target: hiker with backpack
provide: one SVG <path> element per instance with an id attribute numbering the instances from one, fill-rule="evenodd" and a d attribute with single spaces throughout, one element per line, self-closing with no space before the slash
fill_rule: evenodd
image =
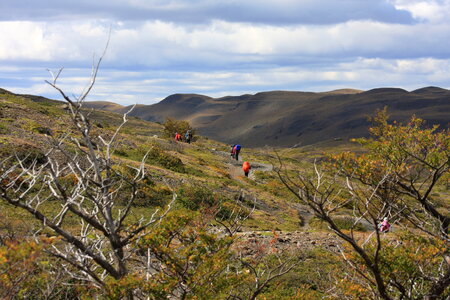
<path id="1" fill-rule="evenodd" d="M 180 135 L 177 131 L 175 135 L 175 140 L 177 141 L 181 141 L 181 133 Z"/>
<path id="2" fill-rule="evenodd" d="M 238 144 L 235 144 L 232 151 L 232 155 L 236 160 L 236 161 L 240 160 L 238 158 L 241 148 L 242 147 Z"/>
<path id="3" fill-rule="evenodd" d="M 383 220 L 383 221 L 380 225 L 379 223 L 380 232 L 386 233 L 389 232 L 389 231 L 391 227 L 390 222 L 389 224 L 388 219 L 386 216 Z"/>
<path id="4" fill-rule="evenodd" d="M 231 152 L 230 153 L 232 154 L 230 154 L 233 159 L 235 158 L 235 148 L 236 144 L 232 144 L 234 145 L 231 145 Z"/>
<path id="5" fill-rule="evenodd" d="M 185 138 L 186 142 L 190 144 L 192 139 L 192 132 L 191 130 L 187 130 L 186 135 L 185 133 Z"/>
<path id="6" fill-rule="evenodd" d="M 250 171 L 251 167 L 249 162 L 245 161 L 242 166 L 242 168 L 246 177 L 248 177 L 248 175 Z"/>

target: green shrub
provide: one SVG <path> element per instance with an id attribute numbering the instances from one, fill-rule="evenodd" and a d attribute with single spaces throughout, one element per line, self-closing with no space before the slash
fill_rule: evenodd
<path id="1" fill-rule="evenodd" d="M 178 158 L 166 152 L 158 146 L 153 146 L 149 149 L 141 146 L 135 149 L 116 148 L 114 154 L 116 155 L 137 161 L 141 161 L 148 151 L 147 158 L 146 162 L 158 165 L 170 170 L 181 173 L 186 173 L 186 168 L 182 161 Z"/>
<path id="2" fill-rule="evenodd" d="M 364 232 L 368 230 L 360 223 L 354 224 L 355 219 L 353 217 L 349 216 L 337 216 L 333 218 L 334 223 L 341 229 L 346 230 L 350 230 L 353 226 L 353 230 Z M 309 223 L 312 228 L 323 230 L 323 229 L 327 229 L 328 227 L 327 223 L 314 217 L 314 218 L 311 219 Z"/>
<path id="3" fill-rule="evenodd" d="M 226 220 L 230 219 L 233 215 L 234 210 L 235 208 L 231 203 L 226 201 L 222 201 L 220 205 L 219 210 L 217 213 L 216 217 L 222 220 Z M 247 211 L 246 211 L 242 213 L 247 213 Z"/>
<path id="4" fill-rule="evenodd" d="M 163 123 L 164 129 L 164 136 L 169 138 L 173 138 L 177 132 L 181 134 L 183 139 L 184 138 L 184 134 L 189 130 L 191 130 L 193 138 L 195 134 L 195 131 L 189 123 L 189 122 L 185 121 L 177 120 L 171 118 L 167 118 L 164 124 Z"/>
<path id="5" fill-rule="evenodd" d="M 354 224 L 355 220 L 353 217 L 340 217 L 335 219 L 335 222 L 339 228 L 347 230 L 351 229 L 354 226 L 354 228 L 353 229 L 357 231 L 366 231 L 365 227 L 360 223 L 357 223 L 355 226 Z"/>
<path id="6" fill-rule="evenodd" d="M 304 299 L 313 300 L 326 299 L 327 295 L 323 292 L 333 288 L 335 283 L 323 274 L 330 274 L 340 268 L 342 268 L 342 264 L 337 260 L 335 255 L 325 249 L 319 248 L 314 248 L 310 250 L 300 250 L 300 258 L 303 262 L 298 264 L 289 273 L 273 281 L 261 295 L 262 299 Z"/>
<path id="7" fill-rule="evenodd" d="M 173 171 L 181 173 L 185 173 L 186 171 L 185 167 L 182 161 L 178 158 L 171 155 L 160 148 L 158 147 L 152 147 L 148 155 L 147 160 L 148 160 L 166 168 Z"/>
<path id="8" fill-rule="evenodd" d="M 0 134 L 5 134 L 9 133 L 9 130 L 7 126 L 3 124 L 0 123 Z"/>
<path id="9" fill-rule="evenodd" d="M 193 211 L 197 211 L 206 208 L 212 208 L 214 207 L 213 211 L 216 213 L 216 217 L 223 220 L 226 220 L 232 217 L 233 212 L 236 208 L 234 203 L 223 197 L 213 192 L 206 187 L 198 186 L 189 186 L 187 187 L 183 187 L 179 189 L 177 201 L 182 207 Z M 241 213 L 245 214 L 249 212 L 243 210 Z"/>
<path id="10" fill-rule="evenodd" d="M 6 158 L 12 156 L 14 160 L 16 156 L 17 157 L 22 160 L 24 160 L 24 164 L 27 165 L 31 164 L 35 159 L 37 164 L 41 164 L 46 163 L 47 159 L 43 150 L 32 145 L 26 144 L 17 144 L 7 143 L 2 145 L 0 148 L 0 158 Z"/>
<path id="11" fill-rule="evenodd" d="M 177 199 L 180 204 L 185 208 L 192 210 L 198 210 L 203 207 L 211 207 L 218 204 L 218 200 L 215 196 L 212 191 L 200 186 L 190 186 L 188 187 L 184 187 L 179 190 Z"/>
<path id="12" fill-rule="evenodd" d="M 51 135 L 52 133 L 51 129 L 47 127 L 39 126 L 35 128 L 34 128 L 33 132 L 34 131 L 41 134 Z"/>
<path id="13" fill-rule="evenodd" d="M 122 157 L 129 157 L 129 152 L 122 148 L 119 148 L 114 150 L 114 154 Z"/>
<path id="14" fill-rule="evenodd" d="M 161 207 L 167 204 L 172 198 L 172 191 L 164 186 L 158 185 L 154 185 L 143 186 L 138 190 L 135 201 L 133 202 L 133 206 L 138 207 Z"/>
<path id="15" fill-rule="evenodd" d="M 164 185 L 160 185 L 154 182 L 150 175 L 147 175 L 138 182 L 136 187 L 136 195 L 134 200 L 132 204 L 130 204 L 134 207 L 161 207 L 167 204 L 172 198 L 172 191 L 168 187 Z M 120 205 L 127 205 L 130 199 L 129 196 L 131 192 L 131 186 L 121 186 L 124 192 L 117 195 L 116 203 Z M 128 180 L 131 181 L 135 174 L 133 169 L 125 166 L 120 166 L 115 170 L 118 172 Z M 120 180 L 120 177 L 116 178 Z"/>

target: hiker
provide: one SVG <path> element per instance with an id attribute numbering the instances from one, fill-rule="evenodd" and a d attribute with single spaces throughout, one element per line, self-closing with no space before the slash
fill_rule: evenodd
<path id="1" fill-rule="evenodd" d="M 242 168 L 246 177 L 248 177 L 249 172 L 251 168 L 250 163 L 246 161 L 245 161 L 242 166 Z"/>
<path id="2" fill-rule="evenodd" d="M 389 232 L 391 226 L 389 222 L 388 223 L 388 219 L 386 216 L 383 220 L 383 222 L 379 225 L 380 231 L 381 232 L 385 233 Z"/>
<path id="3" fill-rule="evenodd" d="M 192 134 L 191 130 L 187 130 L 186 135 L 185 133 L 185 138 L 186 142 L 190 144 L 192 139 Z"/>
<path id="4" fill-rule="evenodd" d="M 234 145 L 233 152 L 234 150 L 234 157 L 236 160 L 237 162 L 238 160 L 238 156 L 241 149 L 241 146 L 239 144 L 235 144 L 237 145 Z"/>
<path id="5" fill-rule="evenodd" d="M 231 145 L 231 156 L 234 160 L 235 156 L 235 148 L 236 144 L 232 144 L 234 145 Z"/>
<path id="6" fill-rule="evenodd" d="M 181 141 L 181 133 L 180 135 L 177 131 L 175 135 L 175 140 L 177 141 Z"/>

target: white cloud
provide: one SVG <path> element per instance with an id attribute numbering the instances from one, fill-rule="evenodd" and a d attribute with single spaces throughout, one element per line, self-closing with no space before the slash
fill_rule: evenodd
<path id="1" fill-rule="evenodd" d="M 0 37 L 2 37 L 0 45 L 0 59 L 25 59 L 30 60 L 34 59 L 45 60 L 50 60 L 50 54 L 44 42 L 44 32 L 41 26 L 35 26 L 38 24 L 31 22 L 2 22 L 0 26 Z"/>
<path id="2" fill-rule="evenodd" d="M 434 23 L 438 23 L 443 22 L 448 23 L 449 19 L 448 17 L 450 13 L 450 0 L 391 0 L 392 3 L 399 9 L 407 10 L 411 13 L 413 17 L 419 20 L 426 21 Z"/>
<path id="3" fill-rule="evenodd" d="M 73 61 L 86 60 L 86 57 L 90 57 L 94 51 L 105 45 L 108 34 L 108 27 L 91 22 L 80 23 L 76 22 L 69 23 L 65 22 L 48 24 L 43 22 L 12 21 L 10 22 L 0 22 L 0 36 L 3 40 L 0 44 L 0 60 L 56 61 Z"/>
<path id="4" fill-rule="evenodd" d="M 418 24 L 414 25 L 388 24 L 370 21 L 354 21 L 333 25 L 310 26 L 302 25 L 286 27 L 217 21 L 205 25 L 189 26 L 158 21 L 141 23 L 123 23 L 126 25 L 114 25 L 106 59 L 108 64 L 118 66 L 144 66 L 148 67 L 169 66 L 185 67 L 190 65 L 200 69 L 205 68 L 237 64 L 277 64 L 290 58 L 295 65 L 297 59 L 312 57 L 353 57 L 357 56 L 374 57 L 401 57 L 450 56 L 450 40 L 448 36 L 450 24 Z M 84 64 L 93 52 L 101 53 L 106 42 L 109 26 L 103 22 L 67 22 L 47 24 L 40 22 L 0 22 L 0 34 L 3 38 L 0 44 L 0 60 L 56 61 L 68 63 L 75 62 Z"/>

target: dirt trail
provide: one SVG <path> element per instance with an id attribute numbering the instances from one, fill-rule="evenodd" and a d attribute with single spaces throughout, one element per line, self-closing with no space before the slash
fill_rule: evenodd
<path id="1" fill-rule="evenodd" d="M 238 161 L 237 161 L 231 157 L 229 153 L 224 152 L 220 153 L 229 157 L 229 162 L 227 163 L 228 169 L 230 175 L 233 179 L 240 180 L 239 176 L 240 177 L 244 176 L 244 173 L 242 169 L 242 165 L 245 160 L 243 160 L 240 156 Z M 253 180 L 255 179 L 254 175 L 254 171 L 258 171 L 269 172 L 273 170 L 273 166 L 269 164 L 262 163 L 256 162 L 252 162 L 250 161 L 251 166 L 251 170 L 249 174 L 249 178 Z"/>
<path id="2" fill-rule="evenodd" d="M 244 173 L 242 169 L 242 165 L 243 161 L 240 160 L 238 161 L 230 159 L 230 163 L 228 165 L 229 172 L 232 178 L 238 180 L 240 179 L 238 178 L 244 176 Z M 257 171 L 269 172 L 273 170 L 273 166 L 268 164 L 252 162 L 250 162 L 251 166 L 251 170 L 249 174 L 249 178 L 253 180 L 255 180 L 254 172 Z"/>
<path id="3" fill-rule="evenodd" d="M 310 237 L 308 232 L 285 233 L 279 232 L 280 238 L 277 240 L 282 243 L 287 242 L 298 246 L 304 247 L 309 244 L 313 245 L 328 245 L 324 248 L 336 247 L 335 239 L 328 236 L 320 236 L 320 234 L 311 234 Z M 245 160 L 240 156 L 238 161 L 231 157 L 229 152 L 222 151 L 214 151 L 229 160 L 226 164 L 228 171 L 232 179 L 242 182 L 244 181 L 244 173 L 242 169 L 242 165 Z M 300 227 L 308 228 L 310 221 L 314 216 L 306 205 L 304 205 L 297 203 L 290 203 L 291 207 L 296 209 L 302 221 Z M 251 165 L 251 170 L 248 177 L 253 180 L 256 180 L 254 173 L 256 171 L 269 172 L 273 171 L 273 165 L 264 163 L 249 161 Z M 252 231 L 240 233 L 242 234 L 240 235 L 261 238 L 265 238 L 264 232 Z M 359 223 L 367 230 L 373 230 L 373 226 L 362 219 Z M 305 238 L 306 234 L 309 238 Z"/>
<path id="4" fill-rule="evenodd" d="M 242 169 L 242 165 L 244 161 L 240 156 L 238 162 L 230 156 L 230 153 L 222 151 L 215 151 L 222 156 L 227 157 L 229 160 L 227 164 L 228 172 L 234 180 L 242 181 L 243 179 L 244 173 Z M 293 206 L 297 211 L 302 220 L 302 224 L 301 227 L 309 227 L 309 222 L 313 216 L 306 206 L 298 204 L 293 204 Z M 249 179 L 255 180 L 254 172 L 257 171 L 268 172 L 273 171 L 273 165 L 269 164 L 262 163 L 256 162 L 250 162 L 251 166 L 251 170 L 249 174 Z"/>

